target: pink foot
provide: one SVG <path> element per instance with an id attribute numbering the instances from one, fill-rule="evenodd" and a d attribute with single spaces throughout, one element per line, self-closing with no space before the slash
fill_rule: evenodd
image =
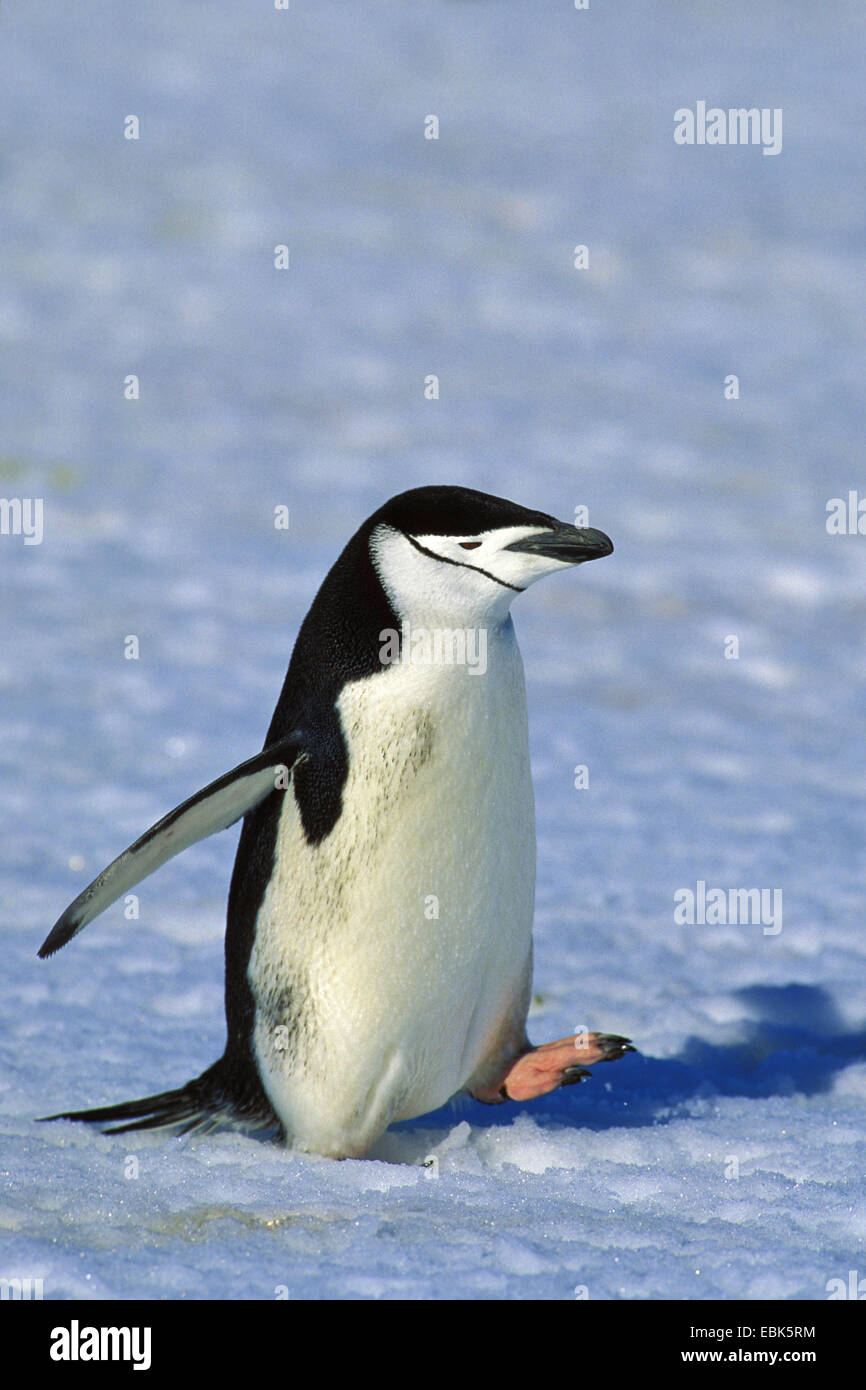
<path id="1" fill-rule="evenodd" d="M 524 1101 L 548 1094 L 561 1086 L 575 1084 L 591 1075 L 586 1069 L 586 1064 L 617 1060 L 627 1052 L 636 1050 L 628 1038 L 593 1032 L 579 1034 L 533 1048 L 513 1060 L 493 1083 L 473 1091 L 474 1099 L 490 1104 L 509 1100 Z"/>

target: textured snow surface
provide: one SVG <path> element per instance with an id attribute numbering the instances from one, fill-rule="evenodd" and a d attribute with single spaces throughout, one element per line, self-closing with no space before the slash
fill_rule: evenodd
<path id="1" fill-rule="evenodd" d="M 866 308 L 863 249 L 864 11 L 846 4 L 654 4 L 392 3 L 153 3 L 60 2 L 2 8 L 0 362 L 4 398 L 0 496 L 45 499 L 43 544 L 2 535 L 2 978 L 0 982 L 0 1276 L 43 1278 L 46 1298 L 661 1298 L 825 1299 L 827 1280 L 866 1270 L 866 937 L 862 912 L 866 834 L 866 536 L 827 534 L 826 501 L 865 486 L 862 427 Z M 54 920 L 91 877 L 164 811 L 260 747 L 299 623 L 322 576 L 355 526 L 389 494 L 439 480 L 479 487 L 568 518 L 580 504 L 617 545 L 614 557 L 542 583 L 513 608 L 527 669 L 539 835 L 534 1038 L 554 1039 L 581 1025 L 629 1034 L 641 1051 L 548 1100 L 493 1110 L 469 1103 L 396 1128 L 367 1161 L 317 1161 L 243 1135 L 104 1137 L 81 1126 L 34 1124 L 34 1116 L 180 1085 L 222 1050 L 222 929 L 236 829 L 193 849 L 141 886 L 138 922 L 117 905 L 47 964 L 35 952 Z M 675 146 L 673 111 L 697 102 L 784 109 L 784 151 Z M 781 890 L 783 926 L 677 924 L 673 894 L 697 886 Z M 589 270 L 573 269 L 575 244 L 590 246 Z M 423 399 L 427 374 L 440 375 L 440 400 Z M 740 400 L 723 399 L 727 374 L 740 376 Z M 139 116 L 140 140 L 122 138 L 126 115 Z M 273 268 L 279 243 L 290 246 L 290 270 Z M 123 378 L 135 373 L 141 399 L 124 399 Z M 439 141 L 422 136 L 429 113 L 440 117 Z M 291 509 L 288 532 L 272 525 L 277 506 Z"/>

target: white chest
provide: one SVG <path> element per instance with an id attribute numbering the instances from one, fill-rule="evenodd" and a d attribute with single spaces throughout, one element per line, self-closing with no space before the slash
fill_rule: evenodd
<path id="1" fill-rule="evenodd" d="M 358 1152 L 389 1122 L 434 1108 L 467 1083 L 509 1026 L 522 1027 L 530 961 L 535 862 L 534 810 L 530 776 L 522 664 L 510 624 L 488 637 L 487 670 L 475 675 L 470 666 L 398 665 L 344 688 L 338 705 L 350 758 L 341 815 L 329 837 L 313 848 L 305 840 L 293 795 L 285 796 L 273 872 L 258 918 L 249 975 L 257 1005 L 255 1044 L 266 1089 L 296 1144 L 345 1150 L 349 1131 L 358 1133 Z"/>

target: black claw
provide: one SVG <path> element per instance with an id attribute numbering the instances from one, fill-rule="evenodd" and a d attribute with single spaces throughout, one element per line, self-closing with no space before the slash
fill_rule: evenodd
<path id="1" fill-rule="evenodd" d="M 590 1078 L 592 1073 L 585 1068 L 576 1065 L 565 1068 L 562 1074 L 561 1086 L 571 1085 L 579 1083 Z"/>
<path id="2" fill-rule="evenodd" d="M 630 1039 L 617 1035 L 600 1034 L 596 1040 L 603 1052 L 602 1061 L 611 1061 L 620 1059 L 627 1052 L 635 1052 L 636 1050 Z"/>

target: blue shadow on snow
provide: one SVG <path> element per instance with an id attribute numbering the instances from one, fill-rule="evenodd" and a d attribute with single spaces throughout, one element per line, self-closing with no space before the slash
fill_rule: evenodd
<path id="1" fill-rule="evenodd" d="M 737 1025 L 738 1036 L 729 1043 L 714 1044 L 689 1036 L 677 1057 L 657 1059 L 641 1051 L 592 1068 L 592 1079 L 531 1102 L 488 1107 L 466 1097 L 426 1115 L 391 1126 L 392 1131 L 450 1127 L 462 1119 L 480 1128 L 511 1124 L 519 1113 L 531 1114 L 537 1121 L 597 1130 L 665 1123 L 676 1116 L 676 1108 L 693 1097 L 740 1096 L 756 1098 L 780 1095 L 814 1095 L 829 1090 L 834 1077 L 847 1066 L 866 1057 L 866 1030 L 848 1030 L 828 993 L 823 988 L 792 983 L 785 986 L 751 986 L 734 993 L 754 1016 Z"/>

